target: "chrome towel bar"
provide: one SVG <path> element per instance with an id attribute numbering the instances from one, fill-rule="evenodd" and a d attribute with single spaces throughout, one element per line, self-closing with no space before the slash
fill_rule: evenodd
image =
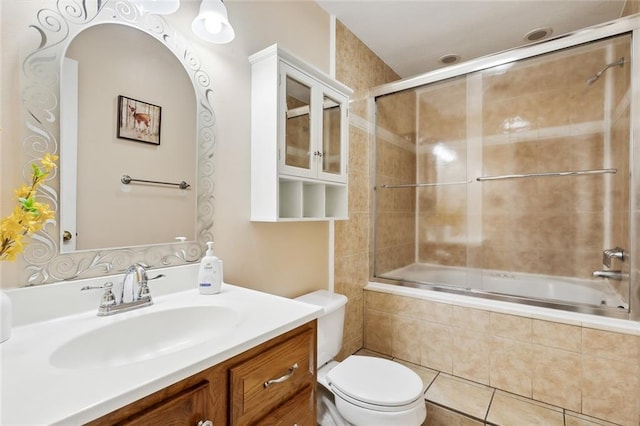
<path id="1" fill-rule="evenodd" d="M 452 182 L 432 183 L 428 183 L 406 184 L 382 184 L 380 188 L 387 188 L 391 189 L 398 188 L 402 188 L 425 187 L 439 186 L 452 185 L 457 185 L 470 183 L 472 181 L 459 181 L 457 182 Z"/>
<path id="2" fill-rule="evenodd" d="M 137 182 L 148 183 L 163 185 L 177 186 L 181 189 L 187 189 L 191 185 L 184 181 L 177 183 L 166 182 L 149 180 L 131 178 L 129 175 L 123 175 L 121 178 L 121 183 L 125 184 L 129 184 L 133 182 Z"/>
<path id="3" fill-rule="evenodd" d="M 523 174 L 515 174 L 491 176 L 486 176 L 475 178 L 478 182 L 487 181 L 540 177 L 591 175 L 600 174 L 616 174 L 618 169 L 612 168 L 606 169 L 597 169 L 572 171 L 550 172 Z M 472 181 L 458 181 L 456 182 L 428 183 L 404 184 L 383 184 L 379 186 L 382 188 L 390 189 L 401 188 L 429 187 L 451 185 L 457 185 L 470 183 Z"/>
<path id="4" fill-rule="evenodd" d="M 496 176 L 491 176 L 479 177 L 475 180 L 480 181 L 487 181 L 498 180 L 515 179 L 537 177 L 571 176 L 616 173 L 618 169 L 612 168 L 607 169 L 601 169 L 583 170 L 573 171 L 551 172 L 538 173 L 522 174 L 500 175 Z"/>

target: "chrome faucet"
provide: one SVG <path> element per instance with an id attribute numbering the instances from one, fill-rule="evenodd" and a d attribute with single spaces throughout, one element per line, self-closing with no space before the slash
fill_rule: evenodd
<path id="1" fill-rule="evenodd" d="M 166 275 L 160 274 L 152 278 L 148 278 L 147 273 L 147 266 L 140 263 L 136 263 L 127 269 L 119 291 L 114 294 L 112 282 L 108 282 L 101 286 L 84 286 L 81 290 L 101 289 L 105 290 L 98 309 L 97 316 L 106 316 L 154 304 L 148 287 L 148 281 L 158 279 Z"/>
<path id="2" fill-rule="evenodd" d="M 620 281 L 624 279 L 628 278 L 628 273 L 623 272 L 619 270 L 604 271 L 598 270 L 600 271 L 594 271 L 593 273 L 593 277 L 598 277 L 602 278 L 615 280 Z"/>
<path id="3" fill-rule="evenodd" d="M 612 249 L 607 249 L 603 250 L 603 265 L 610 269 L 611 266 L 611 259 L 615 258 L 620 260 L 624 262 L 625 255 L 624 251 L 621 247 L 616 247 Z"/>

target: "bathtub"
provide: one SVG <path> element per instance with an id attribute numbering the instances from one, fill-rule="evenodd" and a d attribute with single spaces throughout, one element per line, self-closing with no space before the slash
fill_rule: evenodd
<path id="1" fill-rule="evenodd" d="M 380 279 L 384 282 L 425 288 L 433 290 L 454 292 L 474 296 L 492 298 L 506 301 L 544 306 L 562 309 L 594 313 L 594 310 L 628 312 L 628 305 L 604 279 L 592 280 L 490 270 L 485 270 L 416 263 L 411 265 L 378 275 L 374 279 Z"/>

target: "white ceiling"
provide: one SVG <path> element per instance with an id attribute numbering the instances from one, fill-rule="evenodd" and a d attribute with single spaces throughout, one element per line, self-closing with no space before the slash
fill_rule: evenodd
<path id="1" fill-rule="evenodd" d="M 409 0 L 315 0 L 329 13 L 334 15 L 387 64 L 402 77 L 412 76 L 443 66 L 438 60 L 442 55 L 453 54 L 460 55 L 463 61 L 530 43 L 523 38 L 526 33 L 535 28 L 549 27 L 553 29 L 552 37 L 600 23 L 620 18 L 625 0 Z"/>

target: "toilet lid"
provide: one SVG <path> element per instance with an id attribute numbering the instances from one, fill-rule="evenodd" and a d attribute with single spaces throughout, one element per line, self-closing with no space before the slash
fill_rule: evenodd
<path id="1" fill-rule="evenodd" d="M 423 391 L 423 384 L 421 378 L 413 371 L 407 367 L 396 362 L 381 358 L 373 357 L 352 355 L 340 363 L 327 374 L 327 379 L 329 383 L 336 391 L 349 397 L 353 400 L 360 401 L 368 405 L 372 404 L 378 406 L 394 407 L 407 405 L 417 400 Z"/>

